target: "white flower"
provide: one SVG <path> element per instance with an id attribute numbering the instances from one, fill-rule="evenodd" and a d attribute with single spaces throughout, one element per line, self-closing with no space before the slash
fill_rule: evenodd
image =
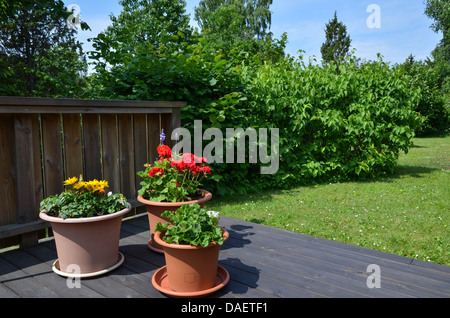
<path id="1" fill-rule="evenodd" d="M 219 216 L 219 212 L 213 211 L 207 211 L 207 214 L 211 217 L 218 218 Z"/>
<path id="2" fill-rule="evenodd" d="M 108 192 L 107 196 L 110 197 L 112 195 L 112 191 Z"/>

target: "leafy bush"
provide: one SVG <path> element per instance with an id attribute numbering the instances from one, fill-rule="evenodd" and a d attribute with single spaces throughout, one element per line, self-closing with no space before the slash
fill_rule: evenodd
<path id="1" fill-rule="evenodd" d="M 415 108 L 415 110 L 425 117 L 425 121 L 417 131 L 417 136 L 428 136 L 444 134 L 449 131 L 450 125 L 450 111 L 445 104 L 445 85 L 447 80 L 440 79 L 440 72 L 445 72 L 437 67 L 430 66 L 420 61 L 415 61 L 411 58 L 397 67 L 406 73 L 410 86 L 420 89 L 420 99 Z M 444 81 L 442 90 L 440 87 L 440 81 Z"/>
<path id="2" fill-rule="evenodd" d="M 411 144 L 411 139 L 423 120 L 415 111 L 420 95 L 418 89 L 410 86 L 407 79 L 400 70 L 391 67 L 381 59 L 359 65 L 353 58 L 341 63 L 337 74 L 335 65 L 312 65 L 289 57 L 263 64 L 260 58 L 240 52 L 237 58 L 226 59 L 220 52 L 215 51 L 201 38 L 196 38 L 191 42 L 177 42 L 177 35 L 171 35 L 162 39 L 158 46 L 146 43 L 137 46 L 132 49 L 122 48 L 108 52 L 106 63 L 98 62 L 95 82 L 99 94 L 105 98 L 149 100 L 187 100 L 188 106 L 182 110 L 182 125 L 194 135 L 194 120 L 202 120 L 203 131 L 211 127 L 224 128 L 278 128 L 280 133 L 279 157 L 280 163 L 278 173 L 271 175 L 261 175 L 260 168 L 265 165 L 260 161 L 250 164 L 248 154 L 244 163 L 209 163 L 218 183 L 209 179 L 204 184 L 204 188 L 218 195 L 255 191 L 274 187 L 289 187 L 303 183 L 338 181 L 342 180 L 368 178 L 391 172 L 395 166 L 400 151 L 407 152 Z M 227 142 L 236 145 L 236 140 L 221 139 L 225 150 Z M 102 53 L 102 43 L 98 41 L 98 51 Z M 204 141 L 203 148 L 210 141 Z M 112 67 L 106 67 L 108 62 Z"/>
<path id="3" fill-rule="evenodd" d="M 279 147 L 280 163 L 278 173 L 271 175 L 261 175 L 260 170 L 262 163 L 250 164 L 248 155 L 244 164 L 216 163 L 210 164 L 215 174 L 221 177 L 220 184 L 207 184 L 213 192 L 219 194 L 242 193 L 277 187 L 288 187 L 316 182 L 333 182 L 345 180 L 369 178 L 393 171 L 400 151 L 408 152 L 412 138 L 424 119 L 415 111 L 420 95 L 419 90 L 409 86 L 408 81 L 401 71 L 392 68 L 381 59 L 360 65 L 352 58 L 342 63 L 338 75 L 333 64 L 326 66 L 305 64 L 302 59 L 295 61 L 288 58 L 279 63 L 257 66 L 243 64 L 237 71 L 246 89 L 225 96 L 203 108 L 190 108 L 190 119 L 203 119 L 204 130 L 210 126 L 221 128 L 229 127 L 280 128 L 280 143 Z M 224 139 L 224 150 L 228 140 Z"/>
<path id="4" fill-rule="evenodd" d="M 197 204 L 185 204 L 175 211 L 167 211 L 160 215 L 171 220 L 173 222 L 164 224 L 158 223 L 155 228 L 155 231 L 159 231 L 164 233 L 162 239 L 168 243 L 183 244 L 197 246 L 207 247 L 211 242 L 215 242 L 221 246 L 223 243 L 223 234 L 222 230 L 218 225 L 219 219 L 217 213 L 212 211 L 207 211 L 203 209 Z"/>
<path id="5" fill-rule="evenodd" d="M 204 39 L 196 38 L 191 43 L 185 42 L 175 43 L 179 36 L 175 35 L 162 37 L 158 46 L 150 43 L 144 43 L 137 45 L 133 48 L 118 48 L 114 52 L 102 53 L 108 48 L 106 40 L 102 40 L 105 36 L 100 34 L 98 39 L 94 44 L 98 52 L 95 56 L 97 60 L 93 95 L 97 94 L 107 99 L 158 100 L 179 100 L 186 101 L 191 105 L 205 105 L 223 96 L 236 90 L 240 83 L 237 75 L 233 72 L 230 62 L 204 44 Z M 183 36 L 180 32 L 179 37 Z"/>
<path id="6" fill-rule="evenodd" d="M 322 66 L 305 65 L 302 60 L 294 61 L 287 60 L 277 65 L 265 65 L 257 69 L 243 68 L 241 75 L 250 89 L 247 94 L 255 125 L 266 127 L 278 127 L 280 131 L 280 168 L 278 173 L 274 175 L 261 176 L 257 183 L 267 187 L 273 184 L 288 186 L 298 184 L 304 181 L 334 181 L 375 176 L 393 170 L 400 150 L 408 151 L 415 130 L 422 121 L 414 110 L 419 94 L 416 89 L 409 87 L 405 78 L 399 71 L 393 70 L 381 60 L 368 63 L 359 66 L 351 59 L 340 65 L 340 74 L 336 74 L 334 65 Z"/>

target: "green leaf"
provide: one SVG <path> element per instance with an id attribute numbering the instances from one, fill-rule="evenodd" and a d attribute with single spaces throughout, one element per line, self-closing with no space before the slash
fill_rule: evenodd
<path id="1" fill-rule="evenodd" d="M 212 78 L 209 82 L 211 86 L 215 86 L 217 83 L 218 82 L 217 79 L 213 78 Z"/>

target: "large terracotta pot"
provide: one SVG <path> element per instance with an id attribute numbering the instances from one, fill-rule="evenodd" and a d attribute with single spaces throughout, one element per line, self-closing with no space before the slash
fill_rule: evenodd
<path id="1" fill-rule="evenodd" d="M 162 292 L 175 296 L 188 297 L 199 297 L 215 291 L 227 284 L 229 280 L 229 275 L 223 267 L 218 266 L 218 261 L 220 245 L 216 243 L 211 243 L 207 247 L 173 244 L 169 244 L 162 239 L 164 233 L 157 231 L 154 237 L 155 241 L 163 247 L 165 257 L 166 265 L 154 274 L 152 281 L 153 285 Z M 229 238 L 229 233 L 226 229 L 222 228 L 224 241 Z"/>
<path id="2" fill-rule="evenodd" d="M 212 198 L 212 194 L 208 191 L 204 190 L 201 190 L 202 192 L 201 198 L 196 200 L 179 202 L 159 202 L 147 200 L 140 196 L 137 197 L 138 201 L 145 204 L 148 216 L 149 223 L 150 229 L 150 238 L 148 242 L 148 247 L 152 250 L 159 253 L 163 253 L 162 246 L 155 242 L 154 237 L 155 232 L 154 230 L 156 225 L 160 222 L 163 224 L 171 221 L 167 219 L 160 216 L 164 211 L 175 211 L 179 208 L 184 204 L 190 204 L 197 203 L 203 208 L 204 204 Z"/>
<path id="3" fill-rule="evenodd" d="M 47 215 L 46 211 L 40 212 L 40 218 L 50 222 L 53 230 L 58 258 L 53 265 L 53 270 L 60 275 L 71 277 L 89 277 L 103 274 L 116 268 L 123 263 L 123 256 L 119 251 L 119 244 L 121 223 L 124 215 L 132 209 L 129 203 L 129 207 L 118 212 L 101 216 L 81 218 L 72 218 L 63 219 Z"/>

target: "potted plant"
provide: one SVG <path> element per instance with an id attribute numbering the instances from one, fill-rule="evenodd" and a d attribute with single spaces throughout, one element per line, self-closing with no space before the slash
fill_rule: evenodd
<path id="1" fill-rule="evenodd" d="M 226 229 L 219 227 L 219 217 L 217 212 L 207 211 L 203 209 L 197 204 L 182 205 L 177 211 L 166 211 L 162 215 L 171 221 L 164 224 L 160 223 L 156 224 L 154 240 L 163 247 L 166 264 L 153 275 L 152 280 L 153 286 L 162 292 L 173 296 L 184 297 L 195 297 L 204 296 L 214 292 L 226 285 L 229 280 L 229 274 L 224 268 L 218 265 L 218 260 L 220 248 L 224 241 L 228 239 L 229 234 Z"/>
<path id="2" fill-rule="evenodd" d="M 108 188 L 108 182 L 104 180 L 83 181 L 82 177 L 68 178 L 64 183 L 65 191 L 58 195 L 49 196 L 40 203 L 40 218 L 50 222 L 54 235 L 58 258 L 53 265 L 53 270 L 62 276 L 75 277 L 88 277 L 103 274 L 116 268 L 123 263 L 124 257 L 119 251 L 120 226 L 123 216 L 131 210 L 131 206 L 123 195 L 119 193 L 106 192 L 104 188 Z"/>
<path id="3" fill-rule="evenodd" d="M 145 165 L 145 170 L 137 173 L 138 176 L 142 177 L 141 188 L 138 192 L 138 201 L 145 204 L 148 215 L 150 230 L 150 239 L 148 243 L 149 248 L 156 252 L 163 253 L 162 248 L 154 240 L 154 228 L 157 223 L 162 222 L 167 222 L 168 220 L 160 216 L 165 211 L 173 211 L 185 204 L 198 203 L 202 208 L 206 202 L 212 198 L 212 194 L 208 191 L 201 189 L 203 179 L 208 177 L 211 173 L 211 168 L 207 166 L 205 157 L 198 157 L 190 153 L 186 153 L 179 155 L 172 154 L 171 148 L 163 143 L 165 134 L 161 134 L 161 143 L 157 148 L 159 156 L 158 160 L 152 165 L 148 164 Z"/>

